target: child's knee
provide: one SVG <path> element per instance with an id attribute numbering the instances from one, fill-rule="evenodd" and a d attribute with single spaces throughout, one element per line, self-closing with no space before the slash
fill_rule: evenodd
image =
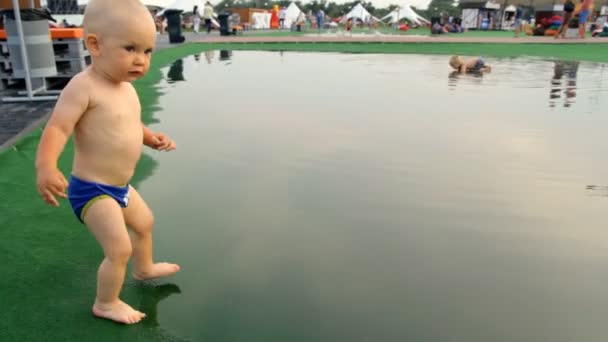
<path id="1" fill-rule="evenodd" d="M 154 217 L 152 213 L 147 214 L 149 215 L 144 215 L 140 218 L 133 224 L 131 228 L 135 233 L 140 234 L 151 234 L 153 229 L 154 223 Z"/>
<path id="2" fill-rule="evenodd" d="M 114 263 L 126 264 L 129 260 L 133 252 L 131 243 L 129 242 L 118 243 L 108 250 L 106 251 L 105 255 L 107 259 Z"/>

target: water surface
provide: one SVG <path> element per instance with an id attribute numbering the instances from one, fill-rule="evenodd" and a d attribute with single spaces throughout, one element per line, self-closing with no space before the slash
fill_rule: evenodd
<path id="1" fill-rule="evenodd" d="M 158 258 L 178 261 L 184 270 L 171 280 L 182 290 L 158 304 L 157 323 L 175 336 L 196 341 L 604 341 L 608 333 L 608 259 L 606 219 L 608 205 L 607 120 L 608 70 L 601 64 L 525 59 L 485 59 L 495 69 L 488 75 L 453 75 L 447 64 L 448 56 L 376 55 L 215 51 L 177 61 L 163 71 L 160 123 L 151 127 L 174 136 L 179 148 L 175 153 L 151 154 L 161 164 L 139 187 L 156 215 L 155 247 Z"/>

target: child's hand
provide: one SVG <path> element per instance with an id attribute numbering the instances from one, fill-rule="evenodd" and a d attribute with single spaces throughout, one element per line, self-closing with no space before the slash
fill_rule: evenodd
<path id="1" fill-rule="evenodd" d="M 176 146 L 175 142 L 173 141 L 168 137 L 162 133 L 158 132 L 154 133 L 151 139 L 151 143 L 150 147 L 160 151 L 170 151 L 175 150 Z"/>
<path id="2" fill-rule="evenodd" d="M 56 168 L 46 168 L 42 169 L 39 169 L 37 173 L 37 188 L 40 195 L 47 204 L 57 207 L 60 205 L 55 197 L 56 196 L 63 198 L 67 198 L 66 191 L 68 183 L 63 174 Z"/>

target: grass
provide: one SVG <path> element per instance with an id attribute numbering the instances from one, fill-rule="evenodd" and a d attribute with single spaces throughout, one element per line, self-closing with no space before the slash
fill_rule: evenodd
<path id="1" fill-rule="evenodd" d="M 479 56 L 505 58 L 526 57 L 533 57 L 556 60 L 575 60 L 608 63 L 608 55 L 605 44 L 591 44 L 587 43 L 571 44 L 539 44 L 529 43 L 525 44 L 511 43 L 435 43 L 431 42 L 411 43 L 367 43 L 363 42 L 331 43 L 320 42 L 312 43 L 274 43 L 198 43 L 185 44 L 162 52 L 177 58 L 201 52 L 207 50 L 249 50 L 272 51 L 330 52 L 351 53 L 379 53 L 402 54 L 440 54 L 447 55 L 456 54 L 470 56 Z"/>

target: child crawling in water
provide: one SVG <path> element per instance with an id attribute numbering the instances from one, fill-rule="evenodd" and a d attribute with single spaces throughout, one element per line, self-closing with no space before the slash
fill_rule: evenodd
<path id="1" fill-rule="evenodd" d="M 450 58 L 449 62 L 450 66 L 456 70 L 461 73 L 465 73 L 469 72 L 472 73 L 482 73 L 491 71 L 491 67 L 484 62 L 482 58 L 478 57 L 471 58 L 466 60 L 461 56 L 454 55 Z"/>
<path id="2" fill-rule="evenodd" d="M 37 185 L 41 197 L 48 204 L 58 206 L 57 197 L 68 198 L 76 217 L 86 225 L 101 246 L 105 257 L 98 268 L 96 298 L 91 310 L 95 316 L 127 324 L 137 323 L 146 316 L 119 299 L 129 259 L 133 259 L 133 278 L 140 280 L 169 276 L 179 271 L 179 265 L 168 263 L 154 263 L 152 256 L 152 236 L 153 214 L 139 194 L 129 183 L 141 154 L 143 145 L 162 151 L 175 150 L 175 143 L 162 133 L 154 132 L 142 125 L 140 101 L 131 82 L 143 76 L 148 70 L 156 39 L 155 24 L 148 10 L 139 0 L 90 0 L 86 8 L 83 24 L 86 44 L 92 58 L 91 66 L 72 78 L 61 94 L 41 138 L 36 157 Z M 74 133 L 75 154 L 69 184 L 57 167 L 57 161 L 68 139 Z"/>

